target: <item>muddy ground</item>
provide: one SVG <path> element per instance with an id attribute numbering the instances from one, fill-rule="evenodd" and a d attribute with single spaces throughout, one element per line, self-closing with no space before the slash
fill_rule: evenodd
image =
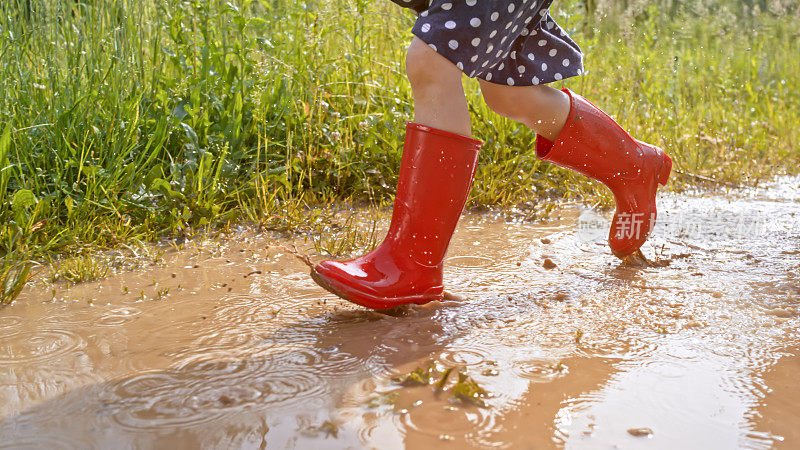
<path id="1" fill-rule="evenodd" d="M 566 206 L 551 221 L 514 224 L 481 214 L 463 218 L 447 256 L 446 288 L 464 298 L 384 313 L 368 311 L 333 297 L 312 283 L 305 265 L 258 234 L 243 232 L 224 242 L 188 242 L 181 251 L 168 251 L 162 264 L 79 285 L 33 286 L 10 306 L 0 310 L 0 447 L 329 448 L 515 447 L 734 448 L 800 448 L 800 178 L 784 178 L 763 188 L 712 194 L 665 195 L 660 198 L 660 222 L 644 252 L 658 264 L 648 267 L 623 266 L 608 252 L 596 213 Z"/>

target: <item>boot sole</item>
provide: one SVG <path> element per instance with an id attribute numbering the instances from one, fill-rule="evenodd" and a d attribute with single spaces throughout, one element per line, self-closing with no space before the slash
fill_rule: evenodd
<path id="1" fill-rule="evenodd" d="M 420 305 L 428 303 L 432 301 L 443 299 L 443 294 L 435 295 L 423 295 L 403 297 L 397 297 L 387 298 L 377 297 L 367 294 L 361 293 L 359 297 L 354 297 L 344 292 L 337 287 L 335 283 L 315 270 L 310 271 L 311 278 L 321 287 L 331 293 L 343 299 L 355 304 L 369 308 L 379 310 L 389 309 L 398 306 L 410 304 L 416 304 Z"/>

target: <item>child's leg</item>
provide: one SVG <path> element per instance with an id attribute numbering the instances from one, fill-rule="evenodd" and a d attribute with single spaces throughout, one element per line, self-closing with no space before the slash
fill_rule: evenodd
<path id="1" fill-rule="evenodd" d="M 513 87 L 513 86 L 501 85 L 479 80 L 482 93 L 485 100 L 490 109 L 503 116 L 522 123 L 550 141 L 555 141 L 564 125 L 570 110 L 570 101 L 568 96 L 563 92 L 545 85 Z"/>
<path id="2" fill-rule="evenodd" d="M 481 142 L 470 138 L 470 123 L 467 105 L 461 82 L 462 71 L 416 37 L 408 49 L 407 71 L 412 87 L 416 111 L 415 123 L 407 124 L 392 220 L 384 241 L 368 254 L 348 261 L 322 261 L 312 269 L 311 276 L 320 286 L 345 299 L 366 307 L 383 309 L 411 303 L 422 304 L 443 298 L 443 264 L 449 243 L 467 199 L 475 172 Z"/>
<path id="3" fill-rule="evenodd" d="M 406 70 L 413 92 L 415 111 L 415 122 L 420 124 L 466 136 L 471 136 L 470 119 L 466 100 L 461 81 L 462 72 L 455 65 L 432 49 L 419 38 L 414 38 L 408 49 L 406 60 Z"/>
<path id="4" fill-rule="evenodd" d="M 614 254 L 622 258 L 632 254 L 644 243 L 654 226 L 657 213 L 655 199 L 658 185 L 666 185 L 671 169 L 672 161 L 660 148 L 634 139 L 608 115 L 584 98 L 567 90 L 559 91 L 546 86 L 532 86 L 520 87 L 504 86 L 481 81 L 482 92 L 489 107 L 499 114 L 527 125 L 539 134 L 536 143 L 536 154 L 541 159 L 575 171 L 605 183 L 614 195 L 617 206 L 609 234 L 609 244 Z"/>

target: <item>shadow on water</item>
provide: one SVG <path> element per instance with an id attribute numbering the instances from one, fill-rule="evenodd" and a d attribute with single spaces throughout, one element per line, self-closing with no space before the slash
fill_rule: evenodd
<path id="1" fill-rule="evenodd" d="M 462 304 L 435 304 L 383 312 L 341 310 L 293 323 L 252 340 L 235 342 L 237 352 L 246 352 L 250 357 L 238 357 L 231 346 L 202 347 L 202 337 L 195 348 L 185 347 L 170 356 L 180 359 L 166 370 L 146 370 L 134 375 L 78 387 L 0 421 L 0 440 L 14 448 L 27 447 L 73 448 L 78 447 L 236 448 L 327 446 L 376 444 L 385 447 L 426 445 L 435 439 L 488 445 L 499 439 L 508 444 L 538 441 L 549 445 L 561 439 L 556 418 L 565 398 L 574 398 L 597 389 L 609 378 L 615 358 L 589 358 L 578 355 L 558 361 L 559 369 L 544 354 L 518 365 L 510 374 L 508 360 L 500 355 L 494 361 L 482 349 L 446 350 L 469 332 L 456 318 L 465 311 Z M 507 385 L 516 389 L 494 396 L 502 408 L 487 409 L 455 404 L 429 387 L 401 389 L 387 382 L 381 390 L 376 377 L 386 382 L 391 375 L 406 372 L 435 357 L 450 367 L 499 368 L 498 373 L 484 376 L 504 378 Z M 552 385 L 534 400 L 528 398 L 540 383 Z M 386 427 L 408 430 L 404 433 L 386 433 Z M 571 369 L 581 376 L 569 376 Z M 342 426 L 353 421 L 358 426 Z"/>
<path id="2" fill-rule="evenodd" d="M 0 442 L 10 443 L 14 447 L 34 446 L 73 447 L 178 447 L 185 448 L 258 446 L 265 443 L 269 431 L 269 446 L 300 445 L 303 439 L 337 433 L 336 447 L 342 445 L 347 433 L 319 427 L 326 422 L 336 423 L 333 409 L 357 381 L 373 375 L 392 373 L 395 368 L 439 352 L 459 335 L 444 332 L 441 311 L 449 306 L 436 305 L 395 311 L 391 315 L 360 310 L 343 310 L 289 324 L 244 345 L 251 356 L 244 358 L 215 349 L 210 354 L 203 348 L 185 348 L 179 362 L 169 369 L 147 371 L 131 376 L 80 387 L 0 421 Z M 350 442 L 355 445 L 359 441 L 350 436 Z"/>

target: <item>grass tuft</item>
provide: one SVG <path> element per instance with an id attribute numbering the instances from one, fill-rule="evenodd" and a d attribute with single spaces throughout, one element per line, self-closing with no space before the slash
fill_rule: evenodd
<path id="1" fill-rule="evenodd" d="M 83 255 L 79 256 L 74 256 L 65 258 L 54 265 L 49 276 L 49 281 L 54 283 L 60 281 L 65 281 L 71 283 L 78 283 L 96 280 L 104 277 L 109 273 L 110 269 L 109 265 L 104 261 L 92 256 Z"/>
<path id="2" fill-rule="evenodd" d="M 15 299 L 19 294 L 29 279 L 30 278 L 31 264 L 27 262 L 8 261 L 6 258 L 0 264 L 0 306 L 6 305 Z"/>

